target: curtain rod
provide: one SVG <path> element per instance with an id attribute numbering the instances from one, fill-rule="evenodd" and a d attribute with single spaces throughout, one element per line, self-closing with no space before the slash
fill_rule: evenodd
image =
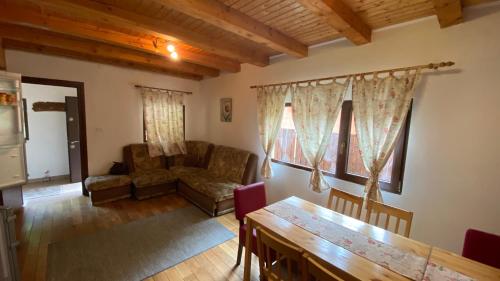
<path id="1" fill-rule="evenodd" d="M 438 68 L 447 67 L 453 66 L 455 63 L 451 61 L 447 61 L 449 62 L 431 63 L 422 65 L 418 65 L 409 67 L 405 67 L 389 69 L 379 71 L 363 72 L 337 76 L 306 80 L 295 81 L 278 83 L 271 84 L 255 85 L 250 86 L 251 89 L 255 88 L 271 86 L 278 86 L 290 84 L 296 84 L 312 82 L 317 82 L 321 81 L 338 79 L 345 78 L 352 76 L 369 75 L 377 73 L 377 74 L 382 73 L 390 73 L 394 72 L 421 69 L 432 69 L 437 70 Z"/>
<path id="2" fill-rule="evenodd" d="M 134 85 L 136 89 L 137 88 L 142 88 L 156 90 L 163 91 L 167 91 L 178 92 L 183 93 L 188 95 L 192 94 L 192 92 L 177 90 L 162 88 L 151 87 L 142 85 Z"/>

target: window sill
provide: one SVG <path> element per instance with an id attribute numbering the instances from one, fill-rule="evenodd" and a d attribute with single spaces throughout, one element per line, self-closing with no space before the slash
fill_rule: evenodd
<path id="1" fill-rule="evenodd" d="M 323 175 L 341 180 L 350 182 L 361 185 L 365 185 L 367 179 L 359 176 L 348 174 L 345 175 L 345 178 L 337 177 L 336 174 L 330 172 L 322 171 Z M 306 171 L 312 172 L 312 168 L 305 166 L 290 163 L 271 158 L 271 161 L 278 164 L 289 167 Z M 390 183 L 379 181 L 380 187 L 381 190 L 387 192 L 395 194 L 401 195 L 400 187 L 396 189 Z"/>

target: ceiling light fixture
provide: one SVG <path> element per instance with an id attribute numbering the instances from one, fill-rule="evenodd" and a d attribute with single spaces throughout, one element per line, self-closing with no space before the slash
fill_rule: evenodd
<path id="1" fill-rule="evenodd" d="M 167 51 L 171 52 L 169 53 L 175 52 L 175 46 L 171 44 L 168 44 L 167 47 Z"/>
<path id="2" fill-rule="evenodd" d="M 172 53 L 171 51 L 170 57 L 175 60 L 179 59 L 178 58 L 178 53 L 174 51 Z"/>

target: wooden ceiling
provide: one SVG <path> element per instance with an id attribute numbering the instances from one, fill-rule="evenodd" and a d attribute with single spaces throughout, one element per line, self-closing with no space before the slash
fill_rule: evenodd
<path id="1" fill-rule="evenodd" d="M 195 80 L 218 76 L 220 71 L 239 72 L 241 63 L 248 63 L 263 67 L 269 64 L 269 57 L 283 53 L 299 58 L 307 56 L 309 46 L 345 37 L 355 45 L 370 43 L 372 30 L 436 14 L 442 28 L 462 22 L 462 7 L 492 1 L 488 0 L 246 0 L 45 0 L 0 0 L 0 59 L 2 48 L 10 48 L 144 69 Z M 180 58 L 174 61 L 166 49 L 167 44 L 174 44 Z"/>

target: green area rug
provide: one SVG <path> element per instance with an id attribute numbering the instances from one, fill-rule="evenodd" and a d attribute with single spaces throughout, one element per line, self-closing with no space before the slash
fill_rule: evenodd
<path id="1" fill-rule="evenodd" d="M 71 239 L 49 244 L 47 277 L 49 281 L 115 281 L 142 280 L 235 237 L 235 235 L 213 218 L 209 218 L 206 214 L 194 207 L 190 207 L 181 209 L 117 226 L 88 235 L 84 235 Z"/>

